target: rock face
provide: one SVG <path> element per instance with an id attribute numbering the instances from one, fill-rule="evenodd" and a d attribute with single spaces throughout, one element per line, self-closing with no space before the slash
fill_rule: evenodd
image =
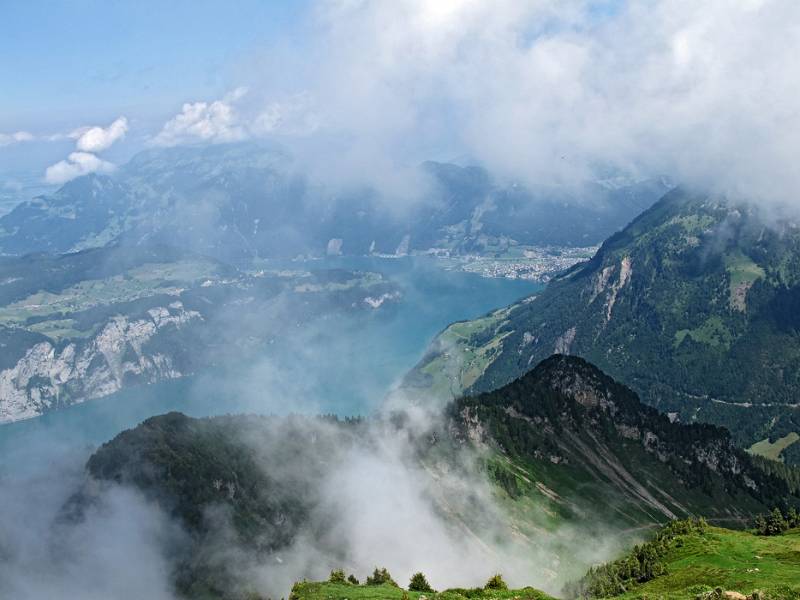
<path id="1" fill-rule="evenodd" d="M 171 330 L 178 330 L 194 320 L 203 320 L 199 312 L 185 309 L 182 303 L 176 302 L 168 306 L 149 309 L 147 318 L 133 320 L 123 316 L 116 316 L 110 319 L 96 335 L 85 341 L 70 341 L 60 346 L 49 340 L 36 343 L 13 366 L 0 370 L 0 422 L 13 421 L 37 416 L 48 410 L 79 401 L 101 397 L 118 391 L 126 384 L 134 382 L 148 383 L 186 375 L 176 365 L 176 357 L 148 346 L 158 335 Z"/>

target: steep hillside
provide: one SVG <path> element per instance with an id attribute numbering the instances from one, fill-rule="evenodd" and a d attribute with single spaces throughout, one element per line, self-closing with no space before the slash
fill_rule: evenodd
<path id="1" fill-rule="evenodd" d="M 632 527 L 695 514 L 734 524 L 747 522 L 752 514 L 774 503 L 785 501 L 791 496 L 790 485 L 780 475 L 768 475 L 745 453 L 734 446 L 727 431 L 710 425 L 676 423 L 640 402 L 636 394 L 580 358 L 556 355 L 544 361 L 523 377 L 495 391 L 457 400 L 450 408 L 457 432 L 476 443 L 485 442 L 497 450 L 489 470 L 510 497 L 510 505 L 521 515 L 529 509 L 529 497 L 547 498 L 550 510 L 568 519 L 586 520 L 587 524 L 598 517 L 619 527 Z"/>
<path id="2" fill-rule="evenodd" d="M 647 529 L 675 517 L 702 514 L 718 522 L 740 525 L 775 504 L 792 505 L 797 502 L 784 478 L 761 471 L 746 454 L 734 447 L 725 431 L 712 426 L 672 423 L 653 409 L 640 404 L 635 394 L 580 359 L 558 356 L 544 362 L 526 376 L 497 391 L 455 401 L 445 421 L 426 424 L 396 413 L 387 421 L 295 418 L 225 417 L 197 420 L 175 413 L 151 419 L 107 443 L 92 456 L 86 468 L 94 481 L 74 500 L 73 514 L 110 481 L 134 486 L 175 516 L 191 534 L 191 543 L 175 566 L 177 588 L 191 598 L 226 592 L 240 598 L 256 584 L 241 579 L 246 565 L 273 565 L 277 577 L 319 577 L 325 570 L 354 564 L 359 537 L 343 531 L 338 520 L 355 498 L 334 501 L 351 476 L 346 469 L 360 455 L 401 462 L 411 481 L 419 482 L 437 520 L 441 519 L 455 543 L 480 550 L 494 548 L 485 559 L 495 561 L 507 553 L 533 561 L 539 577 L 552 590 L 582 573 L 595 559 L 596 548 L 615 543 L 627 545 Z M 313 535 L 316 560 L 300 569 L 277 560 L 308 535 Z M 373 464 L 355 494 L 381 502 L 381 475 L 372 483 Z M 219 544 L 243 549 L 229 553 L 235 565 L 208 550 Z M 480 494 L 485 482 L 491 482 L 491 501 Z M 360 512 L 345 521 L 357 531 Z M 403 450 L 386 458 L 386 445 Z M 476 461 L 464 462 L 465 452 Z"/>
<path id="3" fill-rule="evenodd" d="M 596 244 L 658 198 L 667 188 L 663 182 L 591 183 L 569 192 L 555 188 L 526 189 L 517 185 L 500 185 L 480 168 L 429 162 L 420 166 L 415 176 L 420 202 L 399 202 L 362 185 L 345 190 L 330 190 L 305 175 L 285 150 L 272 146 L 250 143 L 200 147 L 172 148 L 142 152 L 112 176 L 90 175 L 72 180 L 55 193 L 25 202 L 0 219 L 0 253 L 19 254 L 44 251 L 60 253 L 101 246 L 123 234 L 135 240 L 157 240 L 227 261 L 261 257 L 293 257 L 299 254 L 323 255 L 327 252 L 360 255 L 371 253 L 399 254 L 436 248 L 443 252 L 502 252 L 515 244 L 586 246 Z"/>
<path id="4" fill-rule="evenodd" d="M 800 389 L 800 322 L 797 318 L 800 295 L 800 230 L 792 220 L 770 220 L 753 208 L 676 189 L 606 242 L 594 257 L 551 282 L 544 292 L 472 325 L 460 324 L 442 334 L 407 383 L 409 387 L 441 387 L 443 375 L 450 390 L 488 390 L 511 381 L 554 352 L 583 356 L 638 392 L 644 401 L 686 422 L 701 421 L 727 426 L 739 444 L 746 447 L 765 439 L 772 443 L 800 429 L 797 394 Z M 782 441 L 783 456 L 796 461 L 800 447 L 791 445 L 796 435 Z M 455 329 L 469 329 L 468 337 L 454 335 Z"/>

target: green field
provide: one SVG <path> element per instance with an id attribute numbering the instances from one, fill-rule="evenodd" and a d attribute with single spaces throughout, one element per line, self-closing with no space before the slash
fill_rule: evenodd
<path id="1" fill-rule="evenodd" d="M 439 335 L 439 351 L 429 357 L 426 363 L 419 368 L 420 372 L 431 378 L 426 390 L 435 397 L 448 399 L 459 395 L 482 375 L 494 356 L 499 350 L 506 333 L 495 333 L 504 324 L 508 309 L 500 309 L 478 319 L 453 323 Z M 479 336 L 486 341 L 479 345 L 473 341 Z"/>
<path id="2" fill-rule="evenodd" d="M 799 440 L 800 436 L 797 432 L 791 432 L 773 442 L 772 443 L 768 437 L 752 445 L 748 450 L 751 454 L 759 455 L 772 460 L 783 461 L 781 453 L 787 448 Z"/>
<path id="3" fill-rule="evenodd" d="M 0 308 L 0 325 L 13 326 L 26 326 L 27 320 L 33 318 L 43 319 L 50 315 L 66 315 L 100 306 L 106 306 L 133 301 L 157 295 L 178 296 L 185 289 L 201 282 L 217 280 L 215 263 L 203 260 L 183 260 L 172 263 L 150 263 L 109 278 L 84 280 L 55 293 L 42 290 Z M 32 329 L 55 339 L 66 337 L 80 337 L 81 333 L 73 328 L 71 320 L 57 317 L 52 323 L 41 322 Z"/>

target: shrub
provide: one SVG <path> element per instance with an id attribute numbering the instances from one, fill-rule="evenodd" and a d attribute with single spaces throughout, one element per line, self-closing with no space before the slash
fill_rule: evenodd
<path id="1" fill-rule="evenodd" d="M 422 592 L 432 592 L 434 591 L 429 584 L 424 574 L 419 572 L 412 576 L 409 585 L 408 589 L 411 591 Z"/>
<path id="2" fill-rule="evenodd" d="M 491 577 L 487 582 L 484 587 L 484 589 L 489 590 L 507 590 L 508 586 L 507 585 L 499 573 Z"/>
<path id="3" fill-rule="evenodd" d="M 366 585 L 379 585 L 388 584 L 397 587 L 399 587 L 395 581 L 394 581 L 386 568 L 377 568 L 376 566 L 372 576 L 368 576 L 366 580 Z"/>
<path id="4" fill-rule="evenodd" d="M 348 582 L 354 585 L 359 585 L 359 580 L 352 574 L 350 574 L 347 578 Z"/>

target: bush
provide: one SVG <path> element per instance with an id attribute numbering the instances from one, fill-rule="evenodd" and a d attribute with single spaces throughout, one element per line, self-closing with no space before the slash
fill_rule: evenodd
<path id="1" fill-rule="evenodd" d="M 331 571 L 329 579 L 329 583 L 345 583 L 346 581 L 344 571 L 340 569 L 336 569 Z"/>
<path id="2" fill-rule="evenodd" d="M 352 574 L 350 574 L 347 578 L 348 582 L 354 585 L 359 585 L 359 580 Z"/>
<path id="3" fill-rule="evenodd" d="M 382 568 L 380 569 L 376 567 L 372 576 L 368 576 L 366 580 L 366 585 L 379 585 L 388 584 L 397 587 L 399 587 L 395 581 L 394 581 L 386 568 Z"/>
<path id="4" fill-rule="evenodd" d="M 484 589 L 489 590 L 507 590 L 508 586 L 507 585 L 499 573 L 491 577 L 487 582 L 484 587 Z"/>
<path id="5" fill-rule="evenodd" d="M 424 574 L 419 572 L 412 576 L 409 585 L 408 589 L 411 591 L 422 592 L 432 592 L 434 591 L 429 584 Z"/>

